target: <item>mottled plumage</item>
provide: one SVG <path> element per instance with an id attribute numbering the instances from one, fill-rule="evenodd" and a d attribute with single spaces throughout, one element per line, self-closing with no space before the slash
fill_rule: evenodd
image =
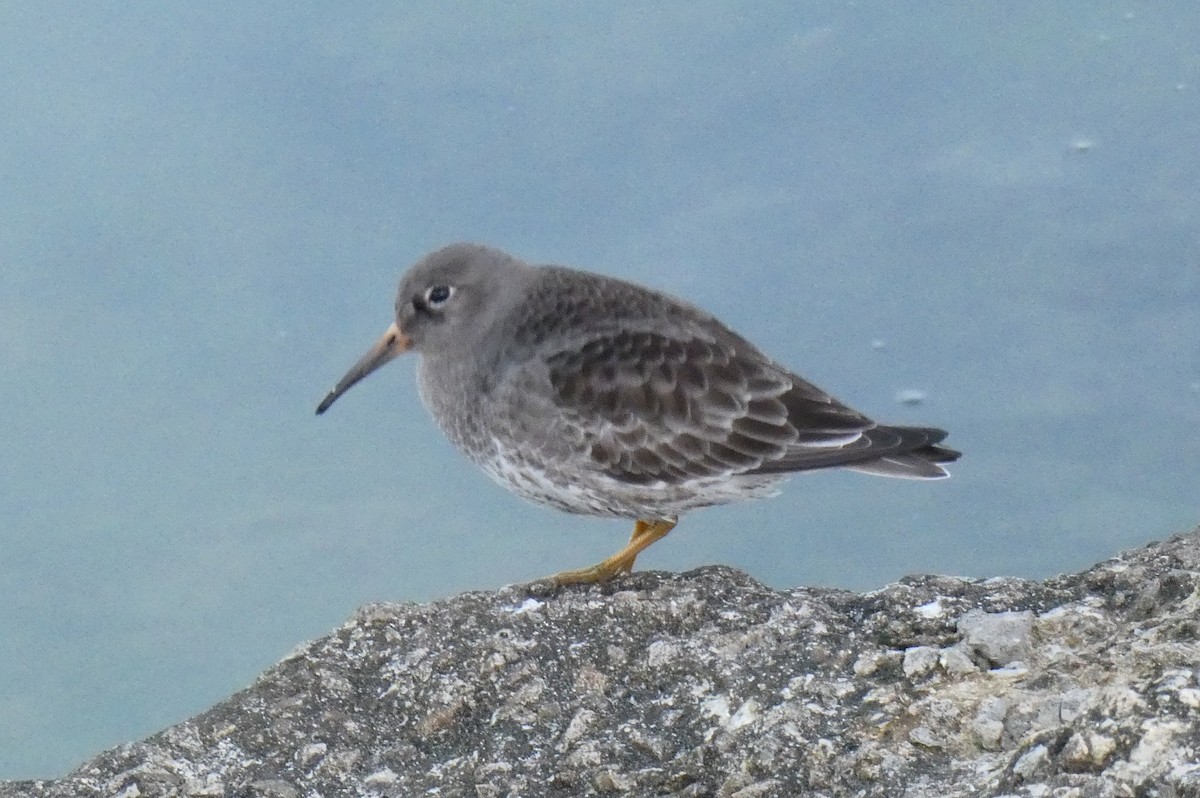
<path id="1" fill-rule="evenodd" d="M 948 476 L 940 464 L 956 459 L 959 453 L 938 445 L 947 433 L 935 428 L 882 426 L 775 363 L 708 313 L 671 297 L 624 281 L 556 266 L 532 267 L 486 246 L 455 244 L 430 254 L 404 275 L 396 302 L 397 322 L 325 399 L 318 413 L 369 372 L 409 348 L 420 353 L 419 380 L 422 399 L 449 438 L 492 477 L 525 498 L 571 512 L 639 519 L 630 547 L 596 567 L 560 575 L 563 582 L 603 580 L 631 567 L 637 552 L 669 531 L 680 514 L 695 508 L 767 495 L 792 472 L 838 466 L 881 475 L 925 479 Z"/>

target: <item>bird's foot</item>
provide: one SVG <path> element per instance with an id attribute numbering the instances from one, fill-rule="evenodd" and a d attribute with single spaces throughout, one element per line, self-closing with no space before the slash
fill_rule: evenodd
<path id="1" fill-rule="evenodd" d="M 639 553 L 652 544 L 666 535 L 677 523 L 673 520 L 662 520 L 650 521 L 638 520 L 629 542 L 626 547 L 616 554 L 595 565 L 586 568 L 564 571 L 549 577 L 549 581 L 558 586 L 578 584 L 592 584 L 606 582 L 621 574 L 630 572 Z"/>

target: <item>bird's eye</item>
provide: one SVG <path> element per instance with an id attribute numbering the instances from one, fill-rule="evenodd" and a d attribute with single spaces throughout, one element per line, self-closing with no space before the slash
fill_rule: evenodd
<path id="1" fill-rule="evenodd" d="M 436 285 L 427 289 L 424 297 L 426 305 L 431 309 L 439 309 L 449 300 L 454 291 L 453 287 L 444 285 Z"/>

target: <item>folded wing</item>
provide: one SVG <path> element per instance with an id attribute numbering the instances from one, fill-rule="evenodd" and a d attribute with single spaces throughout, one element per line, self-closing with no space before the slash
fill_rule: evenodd
<path id="1" fill-rule="evenodd" d="M 653 330 L 618 330 L 575 341 L 545 359 L 559 423 L 566 426 L 597 469 L 622 482 L 679 484 L 699 478 L 781 473 L 840 466 L 891 476 L 934 478 L 947 475 L 937 463 L 954 459 L 955 452 L 935 445 L 946 433 L 936 429 L 881 426 L 807 382 L 775 364 L 739 337 L 698 334 L 671 336 Z"/>

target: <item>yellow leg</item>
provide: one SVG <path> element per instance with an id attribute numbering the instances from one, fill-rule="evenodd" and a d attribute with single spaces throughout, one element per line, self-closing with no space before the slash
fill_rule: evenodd
<path id="1" fill-rule="evenodd" d="M 638 519 L 629 543 L 618 553 L 591 567 L 561 572 L 549 578 L 557 585 L 585 584 L 605 582 L 619 574 L 630 572 L 638 554 L 671 531 L 677 523 L 673 520 L 646 521 Z"/>

